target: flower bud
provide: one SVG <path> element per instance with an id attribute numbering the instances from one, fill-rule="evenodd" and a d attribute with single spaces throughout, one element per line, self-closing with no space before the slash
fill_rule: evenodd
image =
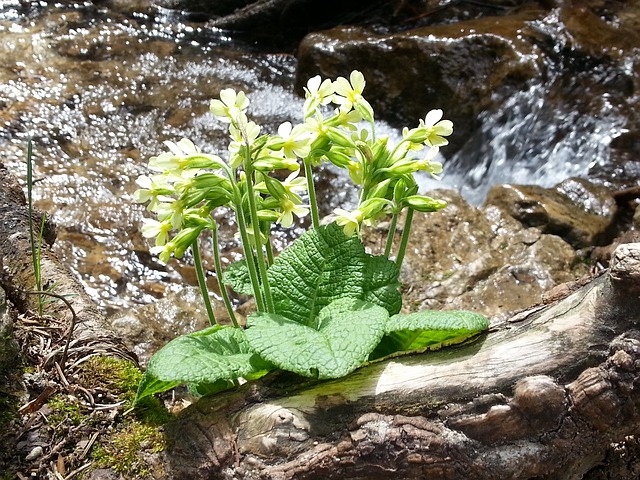
<path id="1" fill-rule="evenodd" d="M 284 187 L 281 182 L 271 177 L 265 176 L 264 179 L 265 184 L 270 195 L 279 200 L 285 198 L 287 195 L 286 189 Z"/>
<path id="2" fill-rule="evenodd" d="M 259 221 L 264 222 L 268 222 L 272 223 L 277 221 L 280 217 L 279 213 L 273 210 L 265 209 L 261 209 L 263 210 L 258 210 L 257 214 Z"/>
<path id="3" fill-rule="evenodd" d="M 361 153 L 369 164 L 373 161 L 374 157 L 373 153 L 371 149 L 368 144 L 362 141 L 356 141 L 356 147 Z"/>
<path id="4" fill-rule="evenodd" d="M 363 98 L 361 98 L 355 103 L 354 108 L 366 122 L 373 123 L 374 121 L 374 114 L 373 109 L 369 103 Z"/>
<path id="5" fill-rule="evenodd" d="M 358 208 L 362 213 L 364 219 L 374 218 L 385 206 L 390 205 L 389 201 L 383 198 L 372 198 L 361 203 Z"/>
<path id="6" fill-rule="evenodd" d="M 355 146 L 353 140 L 348 136 L 335 127 L 329 127 L 327 130 L 326 135 L 333 143 L 342 147 L 348 147 L 352 148 Z"/>
<path id="7" fill-rule="evenodd" d="M 182 167 L 187 169 L 198 168 L 203 168 L 220 169 L 225 167 L 223 160 L 219 157 L 215 155 L 198 154 L 185 157 L 180 163 Z"/>
<path id="8" fill-rule="evenodd" d="M 332 163 L 338 167 L 343 168 L 348 167 L 352 160 L 350 157 L 343 153 L 334 149 L 331 149 L 325 153 L 326 158 Z"/>
<path id="9" fill-rule="evenodd" d="M 174 256 L 179 259 L 184 253 L 198 237 L 200 233 L 204 227 L 198 226 L 196 227 L 188 227 L 183 229 L 173 238 L 171 243 L 175 244 Z"/>
<path id="10" fill-rule="evenodd" d="M 225 177 L 221 175 L 213 173 L 203 173 L 192 178 L 191 185 L 194 188 L 202 189 L 211 188 L 219 186 L 226 188 L 231 186 L 229 180 Z"/>
<path id="11" fill-rule="evenodd" d="M 387 191 L 392 179 L 388 178 L 377 184 L 373 190 L 369 193 L 369 198 L 386 198 Z"/>
<path id="12" fill-rule="evenodd" d="M 447 206 L 447 202 L 420 195 L 412 195 L 404 198 L 404 202 L 408 207 L 421 212 L 434 212 L 442 209 Z"/>
<path id="13" fill-rule="evenodd" d="M 252 167 L 257 170 L 264 172 L 268 172 L 276 170 L 285 169 L 292 171 L 299 169 L 299 164 L 295 160 L 286 158 L 282 158 L 270 156 L 266 156 L 259 159 L 252 163 Z"/>
<path id="14" fill-rule="evenodd" d="M 386 170 L 393 176 L 401 176 L 413 173 L 418 170 L 418 166 L 415 160 L 403 160 L 396 163 L 387 169 Z"/>

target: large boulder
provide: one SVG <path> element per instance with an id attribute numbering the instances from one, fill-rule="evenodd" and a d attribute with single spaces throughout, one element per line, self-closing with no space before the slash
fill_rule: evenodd
<path id="1" fill-rule="evenodd" d="M 543 176 L 545 162 L 562 163 L 569 175 L 584 174 L 584 168 L 571 172 L 571 164 L 583 162 L 599 178 L 618 183 L 631 183 L 639 172 L 634 136 L 623 133 L 638 131 L 637 107 L 640 72 L 636 57 L 640 41 L 640 8 L 637 3 L 601 4 L 586 2 L 580 6 L 563 6 L 549 10 L 541 7 L 521 7 L 518 11 L 510 10 L 504 15 L 422 27 L 394 33 L 381 33 L 361 27 L 340 27 L 307 35 L 298 48 L 297 90 L 310 77 L 317 74 L 327 77 L 346 76 L 353 69 L 362 70 L 368 82 L 366 94 L 379 116 L 395 126 L 413 125 L 431 108 L 442 108 L 456 126 L 446 155 L 460 151 L 450 166 L 465 174 L 481 163 L 501 170 L 517 160 L 528 164 L 532 175 Z M 475 181 L 483 182 L 485 177 L 480 170 Z"/>
<path id="2" fill-rule="evenodd" d="M 486 205 L 495 205 L 520 222 L 526 227 L 536 227 L 545 233 L 557 235 L 577 248 L 609 243 L 615 213 L 617 212 L 617 206 L 612 196 L 603 187 L 599 187 L 581 179 L 571 179 L 552 189 L 546 189 L 538 186 L 506 185 L 498 185 L 491 189 L 486 201 Z"/>
<path id="3" fill-rule="evenodd" d="M 430 26 L 399 33 L 381 35 L 360 27 L 341 27 L 308 35 L 301 43 L 298 51 L 297 90 L 301 91 L 303 82 L 317 74 L 328 77 L 347 76 L 353 68 L 362 71 L 367 81 L 366 95 L 380 117 L 397 126 L 413 125 L 431 109 L 440 107 L 454 123 L 455 129 L 448 152 L 460 148 L 479 125 L 478 116 L 482 111 L 496 107 L 495 93 L 521 89 L 532 79 L 540 75 L 542 66 L 535 54 L 534 45 L 526 38 L 531 34 L 528 23 L 543 16 L 544 11 L 536 9 L 507 17 L 487 17 L 476 20 L 452 24 Z"/>

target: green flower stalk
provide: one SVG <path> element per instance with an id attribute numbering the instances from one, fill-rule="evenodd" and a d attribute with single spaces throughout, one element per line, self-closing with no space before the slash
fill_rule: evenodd
<path id="1" fill-rule="evenodd" d="M 222 265 L 219 244 L 218 231 L 217 224 L 213 218 L 211 220 L 212 241 L 214 261 L 217 283 L 226 309 L 231 322 L 234 327 L 239 327 L 235 314 L 226 286 L 222 280 Z"/>
<path id="2" fill-rule="evenodd" d="M 199 286 L 209 320 L 211 326 L 218 325 L 210 299 L 207 285 L 198 245 L 198 241 L 196 238 L 192 244 L 192 252 Z"/>

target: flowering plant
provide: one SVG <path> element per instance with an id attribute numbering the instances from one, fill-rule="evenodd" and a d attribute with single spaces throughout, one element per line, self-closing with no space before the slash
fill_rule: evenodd
<path id="1" fill-rule="evenodd" d="M 320 379 L 345 376 L 366 362 L 400 351 L 422 350 L 462 341 L 488 328 L 487 319 L 475 313 L 430 311 L 402 314 L 398 278 L 407 245 L 414 212 L 434 212 L 447 206 L 443 201 L 420 195 L 413 174 L 421 169 L 436 177 L 443 167 L 433 159 L 454 129 L 451 121 L 442 119 L 442 110 L 431 110 L 416 128 L 402 130 L 402 140 L 394 147 L 386 136 L 376 136 L 373 108 L 362 95 L 366 83 L 362 74 L 354 70 L 349 79 L 323 80 L 317 75 L 305 87 L 304 122 L 295 126 L 285 121 L 275 134 L 265 134 L 246 114 L 250 102 L 244 93 L 225 88 L 209 109 L 222 122 L 228 124 L 230 139 L 228 160 L 203 152 L 188 139 L 166 143 L 168 151 L 151 158 L 148 166 L 156 174 L 139 178 L 134 198 L 156 214 L 157 219 L 146 219 L 141 231 L 145 237 L 156 239 L 152 250 L 164 263 L 191 248 L 202 294 L 212 327 L 176 338 L 153 356 L 138 390 L 137 400 L 184 383 L 199 394 L 224 390 L 246 380 L 255 379 L 277 368 Z M 359 191 L 357 207 L 353 210 L 335 209 L 335 222 L 321 226 L 311 170 L 324 161 L 346 170 Z M 207 291 L 198 245 L 198 236 L 207 229 L 212 232 L 214 261 L 220 290 L 233 326 L 217 324 Z M 214 210 L 224 205 L 233 210 L 245 258 L 222 271 Z M 275 258 L 269 236 L 275 222 L 285 228 L 310 212 L 313 227 Z M 390 216 L 389 231 L 383 255 L 367 254 L 360 239 L 364 228 Z M 226 288 L 255 296 L 256 312 L 248 317 L 245 328 L 239 327 Z M 400 214 L 406 210 L 401 239 L 393 262 L 390 258 Z M 292 172 L 283 181 L 273 173 L 284 170 Z"/>

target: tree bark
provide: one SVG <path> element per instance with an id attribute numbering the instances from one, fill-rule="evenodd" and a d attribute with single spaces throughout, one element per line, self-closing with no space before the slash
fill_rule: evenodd
<path id="1" fill-rule="evenodd" d="M 639 450 L 633 437 L 640 425 L 640 243 L 618 246 L 608 271 L 559 300 L 527 309 L 467 344 L 423 354 L 403 356 L 369 365 L 340 380 L 313 383 L 285 374 L 275 374 L 230 393 L 204 398 L 187 408 L 166 428 L 171 444 L 167 456 L 173 478 L 226 479 L 445 479 L 449 480 L 562 479 L 637 479 L 640 461 L 628 453 Z"/>

